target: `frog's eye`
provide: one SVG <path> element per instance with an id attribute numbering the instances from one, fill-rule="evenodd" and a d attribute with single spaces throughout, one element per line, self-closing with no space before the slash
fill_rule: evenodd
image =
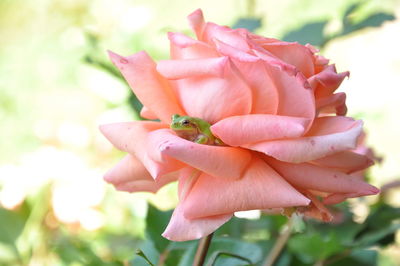
<path id="1" fill-rule="evenodd" d="M 184 126 L 188 126 L 190 123 L 190 121 L 188 120 L 184 120 L 180 123 Z"/>

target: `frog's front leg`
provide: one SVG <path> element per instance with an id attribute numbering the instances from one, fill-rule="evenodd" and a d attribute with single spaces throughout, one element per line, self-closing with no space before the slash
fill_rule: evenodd
<path id="1" fill-rule="evenodd" d="M 207 136 L 203 135 L 199 135 L 195 140 L 194 142 L 200 144 L 207 144 L 209 139 Z"/>

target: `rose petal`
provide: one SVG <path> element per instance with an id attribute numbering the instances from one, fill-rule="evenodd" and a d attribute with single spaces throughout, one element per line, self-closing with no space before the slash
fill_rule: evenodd
<path id="1" fill-rule="evenodd" d="M 231 146 L 239 146 L 245 144 L 268 140 L 299 137 L 304 133 L 305 127 L 309 122 L 307 119 L 294 117 L 256 114 L 250 114 L 252 115 L 236 116 L 229 117 L 219 121 L 215 124 L 211 126 L 211 131 L 225 143 Z"/>
<path id="2" fill-rule="evenodd" d="M 184 114 L 182 109 L 177 102 L 177 101 L 167 80 L 160 75 L 156 70 L 156 63 L 143 51 L 127 57 L 123 57 L 114 53 L 109 50 L 109 55 L 113 63 L 117 66 L 128 83 L 142 104 L 148 108 L 159 118 L 165 123 L 170 123 L 172 114 Z"/>
<path id="3" fill-rule="evenodd" d="M 174 60 L 162 60 L 158 62 L 157 67 L 157 71 L 161 73 L 165 77 L 168 79 L 178 79 L 208 75 L 219 77 L 222 77 L 228 58 L 224 57 L 218 57 L 214 58 L 198 59 Z"/>
<path id="4" fill-rule="evenodd" d="M 269 51 L 283 61 L 296 67 L 305 77 L 311 77 L 314 73 L 313 53 L 306 47 L 296 42 L 292 43 L 279 41 L 281 42 L 269 42 L 262 45 L 263 48 Z"/>
<path id="5" fill-rule="evenodd" d="M 357 139 L 362 131 L 362 121 L 355 121 L 349 118 L 337 116 L 338 117 L 323 117 L 315 119 L 313 126 L 305 137 L 294 139 L 267 141 L 251 144 L 242 145 L 244 147 L 261 152 L 262 152 L 279 160 L 287 162 L 298 163 L 319 159 L 338 152 L 356 148 Z"/>
<path id="6" fill-rule="evenodd" d="M 191 38 L 183 34 L 177 33 L 168 33 L 168 37 L 170 41 L 171 51 L 171 59 L 201 59 L 215 57 L 219 57 L 218 53 L 209 45 L 203 42 L 198 41 Z"/>
<path id="7" fill-rule="evenodd" d="M 250 54 L 250 53 L 242 51 L 233 46 L 232 46 L 217 39 L 213 39 L 214 43 L 218 52 L 224 56 L 228 56 L 232 59 L 239 60 L 237 61 L 244 62 L 249 62 L 254 63 L 261 60 L 256 56 Z"/>
<path id="8" fill-rule="evenodd" d="M 342 92 L 341 93 L 337 93 L 323 98 L 320 98 L 316 100 L 316 104 L 317 112 L 322 113 L 335 113 L 338 115 L 345 115 L 347 111 L 347 107 L 345 102 L 346 100 L 346 94 Z"/>
<path id="9" fill-rule="evenodd" d="M 222 55 L 229 56 L 239 70 L 249 87 L 251 88 L 253 96 L 253 101 L 251 113 L 268 114 L 276 114 L 278 109 L 279 97 L 278 92 L 271 77 L 269 75 L 263 61 L 262 61 L 257 57 L 239 50 L 220 41 L 215 41 L 218 50 Z"/>
<path id="10" fill-rule="evenodd" d="M 315 101 L 313 92 L 303 74 L 299 72 L 295 73 L 283 63 L 282 64 L 278 61 L 257 50 L 252 50 L 255 54 L 264 60 L 267 71 L 269 75 L 272 79 L 279 94 L 279 98 L 278 115 L 289 116 L 302 117 L 310 119 L 311 122 L 315 115 Z"/>
<path id="11" fill-rule="evenodd" d="M 180 102 L 189 116 L 202 118 L 212 124 L 219 120 L 230 116 L 239 115 L 244 115 L 249 113 L 251 109 L 252 101 L 251 89 L 247 85 L 240 76 L 240 74 L 232 63 L 228 62 L 225 66 L 223 78 L 212 76 L 206 76 L 189 78 L 178 80 L 176 82 L 176 87 Z"/>
<path id="12" fill-rule="evenodd" d="M 305 189 L 317 190 L 326 192 L 337 193 L 358 193 L 364 196 L 377 194 L 380 190 L 363 181 L 346 174 L 339 171 L 314 165 L 307 163 L 295 164 L 278 161 L 270 157 L 265 159 L 269 165 L 270 165 L 284 178 L 290 183 L 295 186 Z"/>
<path id="13" fill-rule="evenodd" d="M 162 123 L 146 121 L 136 121 L 134 122 L 130 122 L 109 124 L 100 126 L 100 129 L 104 136 L 117 148 L 123 151 L 125 151 L 133 155 L 142 162 L 153 178 L 158 178 L 166 174 L 177 170 L 183 167 L 183 164 L 171 158 L 166 158 L 166 163 L 162 164 L 148 157 L 148 152 L 146 145 L 147 139 L 149 132 L 166 126 Z"/>
<path id="14" fill-rule="evenodd" d="M 338 204 L 348 199 L 349 198 L 360 197 L 364 195 L 357 193 L 334 193 L 328 196 L 323 199 L 323 203 L 327 205 L 331 205 Z"/>
<path id="15" fill-rule="evenodd" d="M 251 158 L 250 152 L 244 149 L 231 147 L 199 144 L 185 140 L 175 135 L 172 130 L 164 129 L 154 131 L 149 134 L 148 143 L 151 158 L 161 163 L 166 157 L 171 157 L 190 165 L 200 170 L 219 177 L 226 177 L 232 179 L 240 178 L 246 168 Z"/>
<path id="16" fill-rule="evenodd" d="M 155 182 L 149 173 L 140 161 L 131 155 L 127 155 L 115 166 L 106 173 L 104 177 L 104 180 L 114 185 L 118 190 L 130 192 L 134 192 L 145 191 L 154 193 L 158 191 L 161 187 L 170 182 L 177 180 L 177 175 L 168 175 L 160 179 L 160 182 Z"/>
<path id="17" fill-rule="evenodd" d="M 232 217 L 233 213 L 228 214 L 224 214 L 196 219 L 187 219 L 183 212 L 183 206 L 188 194 L 199 177 L 200 171 L 187 166 L 186 168 L 182 169 L 179 179 L 179 196 L 180 202 L 175 209 L 167 227 L 162 235 L 166 238 L 173 241 L 186 241 L 200 238 L 213 232 Z"/>
<path id="18" fill-rule="evenodd" d="M 185 217 L 190 219 L 210 216 L 247 210 L 272 208 L 308 205 L 310 201 L 291 186 L 283 179 L 270 167 L 265 162 L 255 157 L 242 178 L 234 180 L 232 179 L 225 179 L 204 174 L 199 177 L 183 203 Z"/>
<path id="19" fill-rule="evenodd" d="M 349 77 L 350 73 L 348 71 L 340 73 L 337 73 L 336 69 L 334 65 L 327 66 L 320 72 L 309 79 L 310 84 L 316 84 L 313 85 L 315 92 L 315 97 L 318 98 L 326 97 L 332 94 L 341 84 L 345 77 Z"/>
<path id="20" fill-rule="evenodd" d="M 140 116 L 146 119 L 155 120 L 153 119 L 158 119 L 158 118 L 152 111 L 147 108 L 148 107 L 143 106 L 140 112 Z"/>
<path id="21" fill-rule="evenodd" d="M 202 38 L 202 34 L 205 26 L 205 23 L 203 13 L 201 9 L 198 9 L 196 10 L 188 16 L 189 23 L 196 35 L 198 40 L 199 40 Z"/>
<path id="22" fill-rule="evenodd" d="M 221 26 L 214 23 L 208 22 L 205 26 L 201 40 L 210 44 L 213 45 L 215 40 L 218 40 L 231 46 L 236 48 L 241 51 L 246 52 L 250 50 L 250 48 L 247 42 L 246 37 L 247 31 L 236 29 L 232 29 L 228 27 Z"/>
<path id="23" fill-rule="evenodd" d="M 350 151 L 344 151 L 319 159 L 312 161 L 321 166 L 332 168 L 339 169 L 347 173 L 350 173 L 364 169 L 374 164 L 373 160 L 372 160 L 367 156 L 363 155 Z"/>
<path id="24" fill-rule="evenodd" d="M 201 238 L 208 235 L 212 233 L 222 225 L 228 221 L 229 221 L 233 214 L 226 214 L 196 219 L 187 219 L 183 213 L 182 202 L 175 209 L 169 223 L 162 236 L 172 241 L 185 241 L 197 239 Z"/>

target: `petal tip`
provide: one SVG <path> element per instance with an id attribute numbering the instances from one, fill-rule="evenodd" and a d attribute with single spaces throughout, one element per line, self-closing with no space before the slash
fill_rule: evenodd
<path id="1" fill-rule="evenodd" d="M 188 15 L 188 19 L 191 20 L 199 18 L 203 18 L 203 13 L 201 8 L 199 8 L 197 9 Z"/>

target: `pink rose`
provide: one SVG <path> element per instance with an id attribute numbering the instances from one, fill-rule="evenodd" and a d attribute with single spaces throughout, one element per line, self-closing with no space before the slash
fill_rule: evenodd
<path id="1" fill-rule="evenodd" d="M 366 168 L 373 163 L 367 156 L 352 151 L 362 131 L 362 122 L 343 116 L 322 116 L 331 113 L 344 115 L 346 110 L 344 94 L 334 92 L 348 73 L 336 73 L 334 65 L 328 65 L 328 60 L 315 54 L 316 50 L 312 47 L 262 37 L 241 29 L 234 30 L 211 23 L 205 23 L 200 9 L 189 15 L 189 21 L 197 37 L 197 41 L 180 33 L 168 33 L 171 44 L 171 60 L 164 60 L 156 63 L 143 51 L 124 58 L 110 51 L 110 58 L 119 69 L 143 105 L 142 116 L 151 119 L 158 118 L 160 122 L 140 121 L 103 125 L 100 130 L 115 147 L 128 153 L 123 160 L 106 174 L 105 180 L 115 185 L 118 190 L 154 192 L 167 183 L 178 179 L 180 200 L 163 235 L 170 240 L 181 241 L 200 238 L 211 233 L 231 218 L 234 212 L 245 210 L 294 207 L 304 212 L 320 209 L 333 198 L 341 199 L 376 194 L 379 190 L 350 174 Z M 211 132 L 227 145 L 221 146 L 198 144 L 179 137 L 169 127 L 172 114 L 186 115 L 203 119 L 211 124 Z"/>

